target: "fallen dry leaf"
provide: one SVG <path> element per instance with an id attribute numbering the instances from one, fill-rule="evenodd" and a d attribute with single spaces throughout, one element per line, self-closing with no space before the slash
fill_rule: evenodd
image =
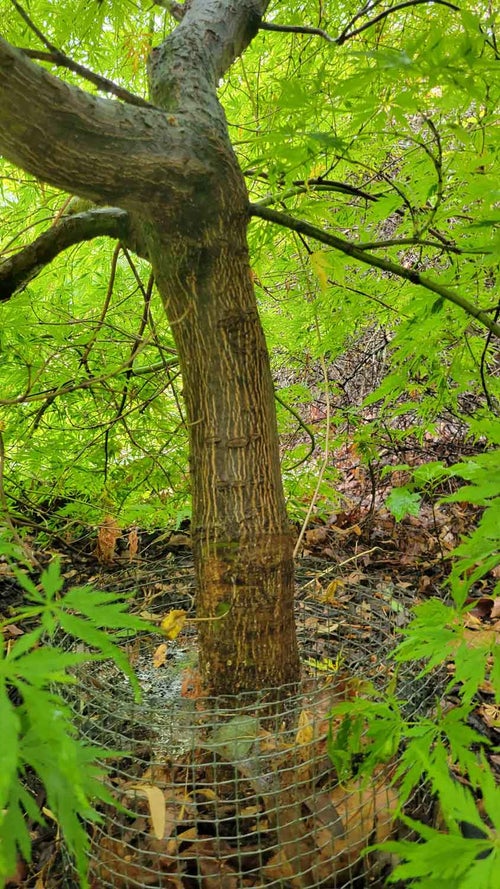
<path id="1" fill-rule="evenodd" d="M 494 684 L 490 680 L 486 679 L 478 684 L 478 688 L 482 693 L 493 696 L 496 694 L 497 690 Z"/>
<path id="2" fill-rule="evenodd" d="M 20 859 L 18 859 L 15 870 L 10 876 L 7 880 L 6 886 L 20 886 L 24 885 L 24 881 L 27 875 L 27 866 L 25 862 Z"/>
<path id="3" fill-rule="evenodd" d="M 117 540 L 121 535 L 121 530 L 115 519 L 110 515 L 106 515 L 99 527 L 95 553 L 99 562 L 103 564 L 108 564 L 114 561 Z"/>
<path id="4" fill-rule="evenodd" d="M 166 643 L 161 643 L 155 650 L 153 654 L 153 665 L 155 668 L 159 668 L 165 664 L 167 656 L 168 647 Z"/>
<path id="5" fill-rule="evenodd" d="M 336 837 L 331 828 L 324 828 L 317 832 L 320 849 L 318 854 L 336 870 L 342 871 L 346 868 L 359 864 L 363 850 L 372 843 L 382 842 L 390 837 L 394 829 L 394 815 L 397 809 L 398 799 L 396 792 L 389 782 L 389 777 L 375 775 L 371 785 L 366 786 L 362 779 L 353 780 L 342 786 L 338 786 L 330 792 L 330 799 L 341 819 L 344 829 L 343 837 Z"/>
<path id="6" fill-rule="evenodd" d="M 337 596 L 339 592 L 342 592 L 345 588 L 345 584 L 343 580 L 338 578 L 331 581 L 324 592 L 324 600 L 329 604 L 334 604 Z"/>
<path id="7" fill-rule="evenodd" d="M 19 636 L 24 635 L 24 631 L 16 625 L 9 624 L 3 627 L 3 632 L 4 634 L 14 638 Z"/>
<path id="8" fill-rule="evenodd" d="M 468 627 L 464 628 L 464 639 L 468 647 L 472 648 L 481 647 L 487 648 L 491 646 L 495 643 L 500 644 L 500 626 L 495 625 L 488 627 L 483 624 L 482 623 L 483 629 L 472 629 Z"/>
<path id="9" fill-rule="evenodd" d="M 324 542 L 328 539 L 329 533 L 327 527 L 321 526 L 316 528 L 306 531 L 305 538 L 305 543 L 307 547 L 316 546 Z"/>
<path id="10" fill-rule="evenodd" d="M 493 619 L 499 619 L 500 617 L 500 596 L 499 598 L 495 598 L 492 609 L 491 608 L 490 618 Z"/>
<path id="11" fill-rule="evenodd" d="M 299 716 L 298 723 L 298 729 L 295 740 L 297 746 L 301 747 L 310 745 L 314 738 L 314 714 L 310 711 L 302 710 Z"/>
<path id="12" fill-rule="evenodd" d="M 488 727 L 496 729 L 500 728 L 500 707 L 490 704 L 483 704 L 479 706 L 478 710 Z"/>
<path id="13" fill-rule="evenodd" d="M 150 784 L 137 783 L 130 785 L 130 789 L 145 796 L 148 802 L 151 822 L 154 836 L 158 839 L 162 839 L 165 837 L 166 817 L 166 810 L 164 793 L 160 787 Z"/>
<path id="14" fill-rule="evenodd" d="M 474 609 L 471 611 L 466 613 L 463 617 L 463 622 L 464 626 L 470 629 L 475 629 L 483 627 L 483 622 L 482 618 L 484 614 L 478 610 Z"/>
<path id="15" fill-rule="evenodd" d="M 200 850 L 199 843 L 196 844 L 193 857 L 196 857 L 197 868 L 201 878 L 199 885 L 204 889 L 239 889 L 240 884 L 240 880 L 236 871 L 220 857 L 219 843 L 214 842 L 213 847 L 213 854 L 206 854 L 210 852 L 210 847 L 205 848 L 206 843 L 203 842 Z"/>
<path id="16" fill-rule="evenodd" d="M 138 532 L 136 527 L 129 532 L 128 537 L 128 557 L 131 562 L 136 556 L 138 551 L 138 547 L 139 539 Z"/>

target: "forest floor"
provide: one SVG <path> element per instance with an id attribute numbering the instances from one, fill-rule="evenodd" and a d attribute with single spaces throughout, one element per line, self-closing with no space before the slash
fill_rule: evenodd
<path id="1" fill-rule="evenodd" d="M 358 651 L 363 648 L 371 654 L 383 643 L 388 625 L 393 632 L 409 621 L 411 607 L 429 596 L 447 597 L 446 583 L 450 568 L 449 554 L 475 521 L 475 512 L 468 504 L 439 502 L 439 493 L 422 500 L 418 514 L 397 521 L 384 504 L 390 485 L 405 484 L 407 477 L 404 469 L 384 482 L 382 473 L 364 467 L 351 447 L 335 454 L 336 465 L 341 471 L 339 490 L 342 506 L 329 515 L 315 511 L 305 530 L 297 563 L 297 627 L 303 655 L 310 663 L 332 662 L 340 645 L 348 669 L 360 670 Z M 34 533 L 24 540 L 36 564 L 32 574 L 34 581 L 54 556 L 60 560 L 66 587 L 90 584 L 99 589 L 136 593 L 136 608 L 149 611 L 159 602 L 164 606 L 189 608 L 193 601 L 194 586 L 188 525 L 182 529 L 147 531 L 104 524 L 79 535 L 61 530 L 48 536 Z M 44 826 L 32 825 L 33 861 L 31 868 L 21 861 L 8 886 L 41 889 L 58 889 L 75 885 L 68 876 L 59 853 L 58 830 L 49 819 Z M 0 562 L 0 620 L 11 619 L 4 632 L 7 642 L 24 630 L 16 618 L 16 608 L 22 604 L 22 593 L 6 562 Z M 477 602 L 470 616 L 470 633 L 478 632 L 498 617 L 498 605 L 491 596 L 494 577 L 473 591 Z M 495 719 L 487 720 L 489 697 L 487 688 L 475 711 L 475 727 L 497 745 L 500 738 Z M 430 443 L 437 453 L 449 446 L 449 442 L 434 440 Z M 208 876 L 199 885 L 214 887 Z M 335 632 L 324 629 L 327 618 Z M 350 628 L 343 636 L 338 627 Z"/>

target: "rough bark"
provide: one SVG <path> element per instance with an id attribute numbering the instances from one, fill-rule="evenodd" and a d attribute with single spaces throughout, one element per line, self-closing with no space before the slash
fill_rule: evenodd
<path id="1" fill-rule="evenodd" d="M 226 694 L 297 682 L 299 663 L 293 616 L 293 568 L 292 545 L 281 482 L 277 433 L 269 359 L 257 311 L 246 239 L 249 212 L 244 180 L 231 147 L 225 120 L 216 92 L 219 79 L 254 36 L 268 0 L 191 0 L 179 26 L 152 55 L 149 68 L 152 101 L 165 112 L 120 106 L 116 102 L 95 99 L 61 83 L 4 44 L 0 44 L 0 109 L 4 126 L 0 136 L 0 147 L 9 159 L 46 180 L 82 196 L 124 207 L 153 265 L 156 280 L 178 348 L 190 432 L 194 552 L 198 584 L 197 611 L 200 618 L 200 659 L 203 683 L 210 693 Z M 38 95 L 32 116 L 18 110 L 32 94 Z"/>
<path id="2" fill-rule="evenodd" d="M 189 226 L 164 240 L 154 228 L 149 246 L 157 281 L 175 337 L 180 359 L 189 427 L 193 502 L 192 531 L 198 586 L 198 614 L 213 620 L 200 622 L 200 660 L 205 684 L 220 693 L 293 682 L 297 677 L 298 663 L 293 616 L 293 560 L 289 526 L 282 493 L 272 384 L 267 352 L 254 295 L 246 247 L 244 191 L 226 187 L 225 200 L 214 220 L 190 235 Z"/>
<path id="3" fill-rule="evenodd" d="M 120 240 L 139 253 L 137 242 L 131 236 L 128 214 L 123 210 L 115 208 L 103 208 L 90 210 L 64 219 L 47 231 L 42 233 L 37 239 L 7 259 L 0 263 L 0 302 L 8 300 L 15 293 L 23 288 L 59 254 L 75 244 L 90 240 L 100 236 L 107 236 Z"/>

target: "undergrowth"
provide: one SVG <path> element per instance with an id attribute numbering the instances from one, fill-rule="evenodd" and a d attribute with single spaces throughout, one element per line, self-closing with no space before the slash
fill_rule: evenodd
<path id="1" fill-rule="evenodd" d="M 114 802 L 101 779 L 104 772 L 103 761 L 114 753 L 88 744 L 77 736 L 71 712 L 62 695 L 63 685 L 77 682 L 73 670 L 81 664 L 110 658 L 126 673 L 138 694 L 137 681 L 118 643 L 124 634 L 149 628 L 145 621 L 128 613 L 123 597 L 84 586 L 71 589 L 62 597 L 63 580 L 58 563 L 54 561 L 42 574 L 37 585 L 20 565 L 21 551 L 8 541 L 0 539 L 0 554 L 8 558 L 11 570 L 23 591 L 26 604 L 0 625 L 0 629 L 22 622 L 28 629 L 6 644 L 0 632 L 0 723 L 2 732 L 0 782 L 0 886 L 5 886 L 15 871 L 18 854 L 29 863 L 32 851 L 32 826 L 54 819 L 76 865 L 81 887 L 86 888 L 88 836 L 85 822 L 100 820 L 97 809 L 99 802 Z M 80 652 L 63 650 L 57 641 L 57 634 L 62 632 L 80 643 Z M 41 784 L 44 792 L 40 797 L 33 789 Z"/>

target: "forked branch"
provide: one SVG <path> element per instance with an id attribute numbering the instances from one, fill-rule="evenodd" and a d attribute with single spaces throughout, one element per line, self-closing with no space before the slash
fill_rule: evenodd
<path id="1" fill-rule="evenodd" d="M 250 215 L 264 219 L 330 246 L 360 262 L 382 270 L 419 286 L 460 307 L 478 321 L 492 333 L 500 339 L 500 323 L 489 317 L 488 313 L 480 309 L 456 291 L 422 274 L 416 270 L 407 268 L 388 259 L 383 258 L 370 253 L 351 242 L 329 233 L 303 220 L 297 219 L 289 215 L 258 204 L 250 204 Z"/>
<path id="2" fill-rule="evenodd" d="M 394 13 L 409 7 L 432 3 L 445 6 L 454 11 L 459 11 L 460 7 L 447 0 L 404 0 L 385 9 L 358 27 L 353 29 L 353 24 L 367 13 L 367 7 L 355 16 L 351 21 L 337 37 L 332 37 L 327 31 L 318 27 L 295 25 L 284 25 L 268 22 L 261 22 L 260 29 L 277 32 L 320 36 L 328 42 L 340 47 L 350 39 L 360 34 Z"/>

